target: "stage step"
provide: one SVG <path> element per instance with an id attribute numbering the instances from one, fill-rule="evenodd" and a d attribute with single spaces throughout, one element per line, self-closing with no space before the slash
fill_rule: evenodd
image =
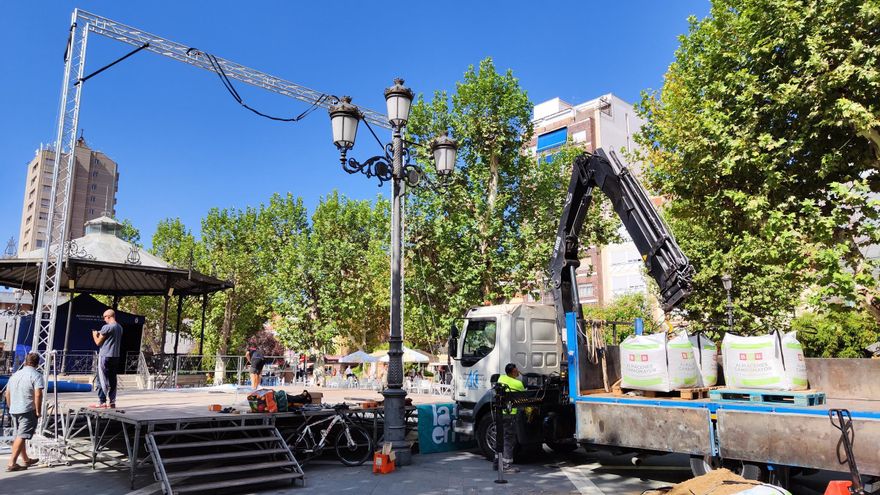
<path id="1" fill-rule="evenodd" d="M 215 468 L 192 470 L 169 473 L 166 474 L 170 478 L 175 478 L 199 476 L 222 474 L 244 471 L 254 471 L 266 469 L 271 469 L 289 467 L 294 467 L 293 461 L 276 461 L 274 462 L 269 462 L 249 464 L 232 465 Z"/>
<path id="2" fill-rule="evenodd" d="M 244 431 L 265 430 L 275 430 L 275 427 L 271 425 L 250 425 L 246 426 L 226 427 L 200 428 L 178 430 L 164 430 L 151 432 L 151 435 L 156 436 L 176 435 L 175 436 L 198 434 L 211 433 L 228 433 Z"/>
<path id="3" fill-rule="evenodd" d="M 207 447 L 226 445 L 237 445 L 247 443 L 271 442 L 275 440 L 275 438 L 271 436 L 267 437 L 253 437 L 222 440 L 210 440 L 194 442 L 159 444 L 157 445 L 159 449 L 163 450 L 188 448 Z"/>
<path id="4" fill-rule="evenodd" d="M 285 481 L 289 481 L 293 482 L 297 479 L 301 479 L 304 475 L 290 472 L 288 473 L 241 478 L 222 481 L 180 486 L 174 489 L 173 494 L 197 492 L 201 492 L 239 486 L 244 486 L 257 487 L 264 483 Z"/>
<path id="5" fill-rule="evenodd" d="M 219 460 L 223 460 L 250 457 L 254 455 L 254 450 L 239 450 L 231 452 L 224 452 L 209 454 L 173 457 L 168 457 L 163 459 L 164 464 L 179 464 L 183 463 Z M 284 453 L 286 449 L 280 448 L 272 449 L 257 449 L 256 452 L 262 455 L 279 454 Z"/>
<path id="6" fill-rule="evenodd" d="M 117 391 L 128 390 L 139 390 L 138 376 L 133 374 L 129 375 L 117 375 Z"/>
<path id="7" fill-rule="evenodd" d="M 182 493 L 203 493 L 213 490 L 234 487 L 252 487 L 267 483 L 304 479 L 302 469 L 275 426 L 268 425 L 200 428 L 152 432 L 147 435 L 146 442 L 153 464 L 156 478 L 161 484 L 166 495 Z M 212 439 L 197 438 L 202 435 L 209 435 Z"/>

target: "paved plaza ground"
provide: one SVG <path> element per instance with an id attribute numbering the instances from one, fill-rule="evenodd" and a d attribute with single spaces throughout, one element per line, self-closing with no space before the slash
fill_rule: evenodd
<path id="1" fill-rule="evenodd" d="M 493 493 L 504 494 L 638 495 L 647 489 L 670 485 L 691 478 L 686 456 L 672 455 L 647 458 L 640 467 L 631 466 L 629 456 L 613 456 L 607 453 L 590 453 L 579 450 L 573 454 L 559 455 L 548 452 L 538 461 L 520 466 L 521 472 L 507 476 L 509 483 L 504 485 L 494 483 L 498 473 L 492 471 L 490 463 L 474 451 L 413 455 L 413 464 L 388 475 L 373 475 L 369 464 L 348 469 L 332 458 L 315 461 L 305 466 L 306 486 L 271 485 L 258 492 L 242 491 L 229 493 L 292 494 L 424 495 Z M 38 495 L 114 495 L 118 494 L 143 495 L 161 494 L 161 490 L 147 470 L 142 470 L 137 489 L 133 492 L 129 489 L 127 472 L 101 468 L 94 470 L 86 463 L 48 468 L 39 467 L 15 473 L 0 472 L 0 493 Z M 798 495 L 822 494 L 829 478 L 828 472 L 796 479 L 792 492 Z M 0 456 L 3 466 L 8 462 L 8 456 Z"/>
<path id="2" fill-rule="evenodd" d="M 375 494 L 380 495 L 413 494 L 537 494 L 638 495 L 648 489 L 671 485 L 689 479 L 691 474 L 687 455 L 648 456 L 640 466 L 631 465 L 632 456 L 578 449 L 575 453 L 562 455 L 547 451 L 531 463 L 518 465 L 522 472 L 508 476 L 509 484 L 496 484 L 497 473 L 491 469 L 491 464 L 474 450 L 413 456 L 413 464 L 388 475 L 374 475 L 370 464 L 352 468 L 346 467 L 332 457 L 315 460 L 305 466 L 306 485 L 268 485 L 260 491 L 232 491 L 228 493 L 297 494 Z M 57 495 L 113 495 L 131 493 L 128 470 L 117 470 L 99 465 L 94 471 L 89 462 L 76 462 L 69 466 L 37 467 L 14 473 L 3 472 L 9 456 L 0 454 L 0 494 Z M 162 409 L 172 410 L 176 406 L 205 412 L 207 403 L 233 404 L 242 400 L 242 393 L 195 391 L 165 392 L 161 399 Z M 358 399 L 380 399 L 381 395 L 371 390 L 309 389 L 324 392 L 324 401 L 329 403 L 354 402 Z M 120 408 L 128 408 L 129 415 L 156 403 L 155 391 L 128 391 L 119 396 Z M 799 495 L 822 494 L 831 474 L 821 474 L 797 478 L 791 492 Z M 134 493 L 138 495 L 161 494 L 161 487 L 153 481 L 151 468 L 140 469 Z M 450 402 L 448 397 L 410 394 L 415 403 Z M 65 403 L 71 404 L 94 400 L 93 394 L 64 394 Z M 285 387 L 289 393 L 299 393 L 303 387 Z M 838 473 L 835 478 L 846 479 Z"/>

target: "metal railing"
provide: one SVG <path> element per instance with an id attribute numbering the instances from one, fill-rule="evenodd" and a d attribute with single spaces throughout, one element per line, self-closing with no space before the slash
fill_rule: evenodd
<path id="1" fill-rule="evenodd" d="M 126 353 L 124 361 L 124 374 L 133 374 L 139 372 L 139 364 L 142 353 L 138 352 L 132 352 L 130 351 Z"/>
<path id="2" fill-rule="evenodd" d="M 98 365 L 98 356 L 96 351 L 67 351 L 69 352 L 56 351 L 56 359 L 60 359 L 59 373 L 70 374 L 93 375 L 97 373 Z"/>
<path id="3" fill-rule="evenodd" d="M 219 355 L 161 354 L 154 355 L 141 353 L 137 357 L 137 372 L 145 388 L 172 388 L 226 384 L 230 383 L 239 385 L 249 382 L 249 366 L 244 356 L 236 355 Z M 285 361 L 284 356 L 268 356 L 264 358 L 267 363 L 263 370 L 275 375 L 283 369 L 274 368 Z"/>

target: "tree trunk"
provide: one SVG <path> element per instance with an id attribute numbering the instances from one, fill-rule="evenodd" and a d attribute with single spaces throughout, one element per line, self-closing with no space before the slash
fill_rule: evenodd
<path id="1" fill-rule="evenodd" d="M 234 321 L 234 303 L 235 289 L 231 288 L 228 293 L 224 308 L 224 315 L 218 345 L 218 350 L 221 355 L 226 355 L 229 349 L 229 345 Z"/>
<path id="2" fill-rule="evenodd" d="M 492 285 L 493 279 L 491 258 L 489 252 L 495 240 L 489 234 L 489 227 L 491 222 L 494 217 L 498 191 L 499 179 L 499 170 L 498 159 L 494 154 L 489 157 L 489 164 L 490 174 L 488 188 L 487 210 L 480 227 L 481 235 L 480 251 L 485 267 L 482 285 L 482 296 L 485 301 L 488 298 L 493 289 Z"/>

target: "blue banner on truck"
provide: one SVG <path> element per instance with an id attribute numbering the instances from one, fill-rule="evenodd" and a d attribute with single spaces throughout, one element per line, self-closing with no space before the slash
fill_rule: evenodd
<path id="1" fill-rule="evenodd" d="M 423 454 L 467 449 L 475 447 L 476 444 L 474 440 L 461 441 L 453 429 L 453 422 L 456 412 L 455 403 L 440 403 L 440 404 L 417 405 L 418 422 L 419 451 Z"/>

